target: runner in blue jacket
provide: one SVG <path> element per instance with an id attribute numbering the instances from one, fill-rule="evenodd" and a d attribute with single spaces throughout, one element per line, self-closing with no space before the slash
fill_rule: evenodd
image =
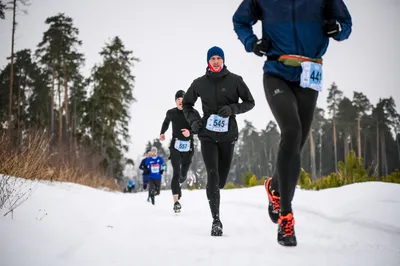
<path id="1" fill-rule="evenodd" d="M 323 73 L 322 66 L 322 58 L 327 50 L 330 39 L 341 41 L 348 39 L 352 30 L 352 18 L 343 0 L 243 0 L 233 16 L 233 26 L 238 38 L 244 46 L 247 52 L 251 52 L 259 56 L 266 56 L 267 60 L 264 65 L 264 73 L 263 80 L 266 97 L 271 110 L 280 128 L 281 134 L 281 141 L 277 157 L 277 170 L 272 178 L 266 179 L 265 186 L 269 201 L 269 214 L 272 221 L 278 224 L 278 242 L 285 246 L 296 246 L 297 242 L 295 234 L 293 213 L 291 204 L 294 196 L 295 189 L 300 173 L 300 154 L 308 135 L 311 125 L 318 95 L 322 88 Z M 253 31 L 253 26 L 261 20 L 262 32 L 260 40 Z"/>
<path id="2" fill-rule="evenodd" d="M 149 193 L 153 206 L 155 203 L 155 196 L 160 194 L 161 182 L 162 176 L 164 169 L 164 161 L 162 157 L 157 155 L 158 151 L 156 147 L 152 147 L 150 153 L 150 157 L 146 159 L 145 164 L 147 168 L 148 169 L 149 169 L 148 179 L 149 183 Z"/>

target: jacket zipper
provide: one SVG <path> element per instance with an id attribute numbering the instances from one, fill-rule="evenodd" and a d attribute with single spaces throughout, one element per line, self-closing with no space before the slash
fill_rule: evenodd
<path id="1" fill-rule="evenodd" d="M 215 86 L 215 91 L 216 107 L 217 107 L 216 114 L 218 114 L 219 103 L 218 100 L 218 82 L 216 79 Z M 218 132 L 215 132 L 216 136 L 216 142 L 220 141 L 219 140 L 219 136 Z"/>

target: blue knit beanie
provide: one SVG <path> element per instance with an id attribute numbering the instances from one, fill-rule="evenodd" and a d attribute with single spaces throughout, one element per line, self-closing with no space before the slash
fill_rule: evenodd
<path id="1" fill-rule="evenodd" d="M 208 50 L 207 55 L 207 63 L 208 63 L 211 57 L 216 56 L 220 56 L 225 62 L 224 54 L 223 50 L 219 47 L 215 46 L 213 47 L 212 47 Z"/>

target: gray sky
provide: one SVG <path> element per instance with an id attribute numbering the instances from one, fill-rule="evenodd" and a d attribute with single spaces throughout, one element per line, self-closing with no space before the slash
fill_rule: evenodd
<path id="1" fill-rule="evenodd" d="M 128 155 L 136 159 L 144 150 L 144 146 L 147 141 L 157 138 L 167 109 L 174 107 L 174 93 L 180 89 L 187 90 L 193 79 L 204 74 L 206 66 L 206 53 L 209 47 L 217 45 L 224 49 L 227 67 L 233 72 L 242 76 L 251 90 L 256 101 L 255 108 L 246 114 L 238 116 L 239 127 L 243 125 L 243 119 L 249 119 L 259 129 L 264 128 L 273 117 L 267 104 L 262 85 L 262 73 L 263 59 L 245 52 L 244 48 L 233 31 L 232 15 L 242 0 L 140 0 L 115 0 L 111 1 L 91 0 L 30 0 L 32 5 L 28 7 L 28 15 L 18 15 L 18 28 L 16 34 L 16 50 L 27 48 L 35 50 L 37 44 L 41 41 L 43 33 L 47 28 L 44 22 L 46 18 L 62 12 L 73 18 L 75 26 L 80 30 L 80 38 L 83 42 L 81 51 L 85 54 L 86 62 L 84 72 L 86 76 L 94 64 L 100 62 L 99 52 L 106 42 L 116 35 L 120 36 L 127 48 L 134 51 L 134 55 L 142 60 L 132 69 L 136 79 L 134 94 L 138 101 L 131 106 L 131 114 L 130 133 L 132 138 Z M 353 19 L 353 32 L 349 39 L 340 43 L 332 41 L 324 60 L 324 88 L 328 88 L 334 80 L 347 97 L 352 98 L 354 90 L 364 92 L 374 105 L 380 98 L 392 96 L 400 106 L 399 76 L 400 48 L 400 0 L 347 0 L 346 2 Z M 0 22 L 0 68 L 6 64 L 6 57 L 10 54 L 11 13 L 7 13 L 8 19 Z M 319 95 L 318 106 L 326 108 L 326 89 Z M 170 126 L 165 143 L 166 147 L 172 133 Z M 260 22 L 254 28 L 260 38 Z M 200 99 L 196 105 L 201 113 Z"/>

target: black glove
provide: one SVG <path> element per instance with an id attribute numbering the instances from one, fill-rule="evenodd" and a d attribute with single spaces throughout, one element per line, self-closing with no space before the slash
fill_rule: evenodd
<path id="1" fill-rule="evenodd" d="M 254 42 L 252 45 L 252 51 L 257 55 L 261 57 L 266 55 L 267 52 L 269 48 L 269 44 L 270 42 L 268 39 L 264 38 L 262 38 L 262 39 L 254 41 Z"/>
<path id="2" fill-rule="evenodd" d="M 324 21 L 323 28 L 323 30 L 327 36 L 332 37 L 341 32 L 341 26 L 339 22 L 335 20 L 330 20 L 328 21 Z"/>
<path id="3" fill-rule="evenodd" d="M 222 117 L 230 117 L 228 116 L 232 115 L 232 110 L 230 106 L 226 105 L 222 107 L 218 110 L 218 115 Z"/>
<path id="4" fill-rule="evenodd" d="M 196 121 L 191 125 L 192 132 L 196 134 L 200 131 L 199 130 L 203 127 L 203 122 L 201 119 Z"/>

